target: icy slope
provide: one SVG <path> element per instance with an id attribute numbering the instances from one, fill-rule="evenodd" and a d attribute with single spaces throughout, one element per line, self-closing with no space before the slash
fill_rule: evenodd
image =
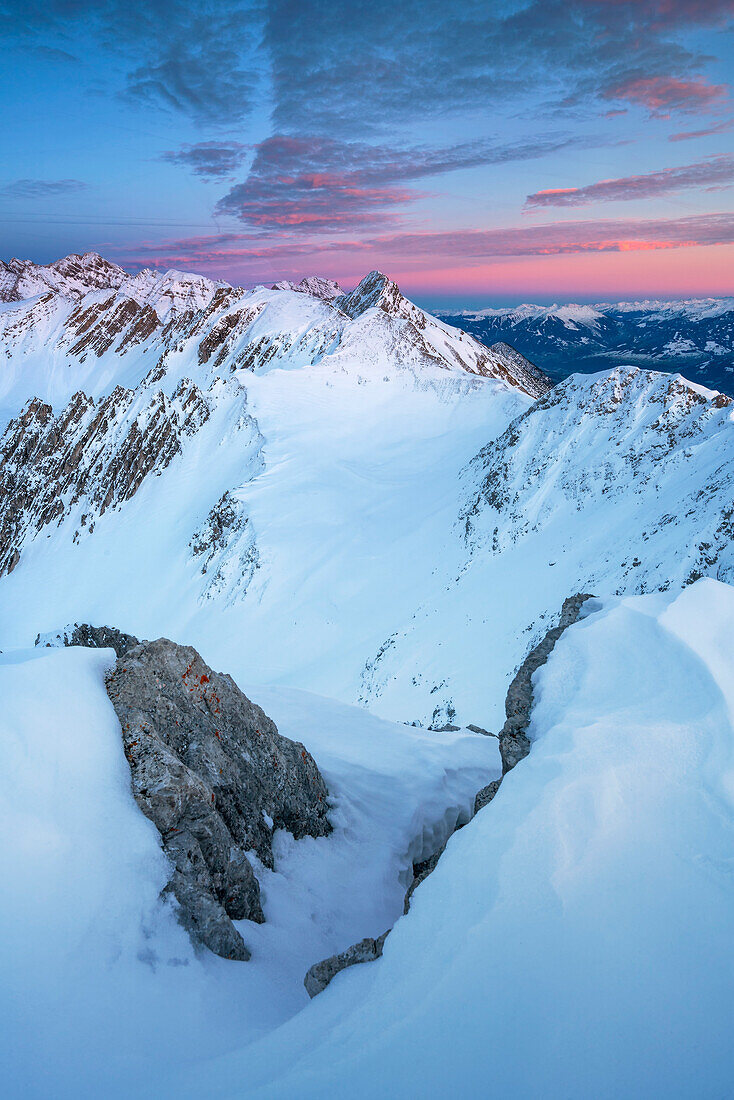
<path id="1" fill-rule="evenodd" d="M 34 430 L 9 432 L 9 500 L 21 501 L 25 538 L 15 570 L 1 579 L 0 646 L 32 644 L 36 635 L 76 620 L 116 623 L 140 637 L 167 635 L 192 642 L 212 665 L 232 668 L 236 677 L 287 683 L 356 702 L 363 666 L 398 622 L 411 617 L 444 553 L 464 552 L 452 529 L 460 504 L 459 471 L 479 448 L 530 402 L 496 383 L 455 375 L 418 381 L 410 374 L 384 377 L 386 366 L 377 360 L 339 371 L 326 364 L 307 371 L 274 370 L 255 377 L 247 372 L 196 390 L 205 403 L 195 432 L 183 430 L 191 421 L 177 388 L 164 405 L 169 464 L 148 445 L 150 408 L 162 383 L 170 388 L 177 375 L 153 382 L 121 404 L 105 433 L 91 431 L 95 410 L 86 411 L 80 426 L 74 420 L 48 456 L 49 424 L 39 440 Z M 123 491 L 103 511 L 116 453 L 132 434 L 137 455 L 133 478 L 114 476 Z M 71 460 L 79 439 L 91 439 L 99 456 L 84 492 L 75 500 L 86 466 Z M 21 520 L 11 508 L 6 529 L 8 548 L 21 530 Z"/>
<path id="2" fill-rule="evenodd" d="M 734 589 L 705 579 L 678 596 L 617 599 L 567 631 L 539 675 L 531 755 L 506 777 L 495 800 L 451 840 L 436 870 L 416 891 L 410 912 L 389 935 L 382 960 L 345 971 L 302 1013 L 266 1040 L 166 1083 L 181 1095 L 288 1097 L 477 1096 L 491 1092 L 503 1097 L 719 1097 L 729 1093 L 734 1007 L 732 845 L 734 838 Z"/>
<path id="3" fill-rule="evenodd" d="M 333 799 L 331 837 L 296 841 L 284 834 L 276 834 L 274 872 L 259 868 L 267 923 L 241 922 L 254 956 L 247 964 L 194 953 L 187 937 L 157 894 L 169 878 L 155 829 L 134 804 L 117 718 L 104 690 L 103 672 L 115 660 L 112 650 L 73 649 L 14 652 L 0 656 L 0 820 L 4 835 L 0 905 L 0 1064 L 7 1098 L 140 1095 L 152 1076 L 226 1052 L 269 1031 L 308 1003 L 302 977 L 313 962 L 367 935 L 378 935 L 398 918 L 414 859 L 441 844 L 460 816 L 467 816 L 476 788 L 500 769 L 495 740 L 467 733 L 437 735 L 382 722 L 361 711 L 301 693 L 250 689 L 285 735 L 301 739 L 317 758 Z"/>

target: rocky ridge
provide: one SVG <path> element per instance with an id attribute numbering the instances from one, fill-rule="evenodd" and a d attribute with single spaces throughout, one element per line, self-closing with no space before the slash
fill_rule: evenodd
<path id="1" fill-rule="evenodd" d="M 170 399 L 160 390 L 143 387 L 136 392 L 119 386 L 99 402 L 78 391 L 64 410 L 55 415 L 51 406 L 37 399 L 30 400 L 17 418 L 11 420 L 0 439 L 0 575 L 12 572 L 19 562 L 23 545 L 47 525 L 60 523 L 83 501 L 83 506 L 74 540 L 93 531 L 95 522 L 109 508 L 116 509 L 134 496 L 147 476 L 161 473 L 181 451 L 184 438 L 195 433 L 210 417 L 210 405 L 195 383 L 184 378 Z"/>
<path id="2" fill-rule="evenodd" d="M 379 346 L 379 356 L 398 369 L 453 371 L 497 379 L 535 397 L 550 385 L 524 358 L 488 349 L 467 335 L 430 316 L 405 298 L 394 283 L 379 272 L 372 272 L 348 295 L 333 281 L 312 276 L 296 284 L 280 282 L 270 291 L 263 287 L 244 290 L 188 273 L 142 271 L 132 276 L 93 253 L 83 257 L 70 257 L 46 268 L 14 260 L 1 271 L 0 288 L 8 307 L 0 312 L 0 354 L 26 361 L 23 377 L 16 379 L 12 392 L 43 398 L 50 359 L 63 365 L 65 375 L 99 379 L 100 372 L 93 362 L 100 359 L 139 382 L 152 369 L 166 370 L 181 355 L 217 371 L 270 369 L 274 366 L 310 366 L 328 359 L 344 345 L 354 347 L 350 334 Z M 40 385 L 34 394 L 27 387 L 36 375 Z M 62 274 L 66 270 L 76 272 L 74 279 Z"/>
<path id="3" fill-rule="evenodd" d="M 622 569 L 636 581 L 633 591 L 642 592 L 670 581 L 666 571 L 660 575 L 656 561 L 663 556 L 652 549 L 684 515 L 697 514 L 700 537 L 695 545 L 680 549 L 688 572 L 683 578 L 688 584 L 710 570 L 722 581 L 734 575 L 731 534 L 734 511 L 734 469 L 731 462 L 732 398 L 700 389 L 682 379 L 622 366 L 600 377 L 572 376 L 553 389 L 509 425 L 505 432 L 475 457 L 466 476 L 479 479 L 479 488 L 470 495 L 461 517 L 466 540 L 473 553 L 489 543 L 494 554 L 544 528 L 566 505 L 577 511 L 590 511 L 603 501 L 609 513 L 611 504 L 645 496 L 645 515 L 638 545 L 646 542 L 645 559 L 631 552 Z M 669 509 L 672 498 L 678 503 L 675 514 Z"/>

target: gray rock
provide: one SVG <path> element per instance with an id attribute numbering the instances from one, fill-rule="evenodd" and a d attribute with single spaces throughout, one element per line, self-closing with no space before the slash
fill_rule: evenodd
<path id="1" fill-rule="evenodd" d="M 388 935 L 389 929 L 376 939 L 366 938 L 351 946 L 344 952 L 334 955 L 312 966 L 307 973 L 304 979 L 304 985 L 311 999 L 322 991 L 330 982 L 337 973 L 351 966 L 379 958 L 382 954 L 384 943 Z"/>
<path id="2" fill-rule="evenodd" d="M 498 735 L 491 732 L 477 725 L 473 724 L 468 724 L 466 728 L 475 733 L 485 736 L 498 737 Z"/>
<path id="3" fill-rule="evenodd" d="M 584 601 L 595 597 L 589 594 L 575 594 L 564 601 L 558 626 L 549 630 L 539 644 L 532 649 L 518 670 L 509 687 L 505 701 L 506 721 L 499 735 L 500 749 L 503 765 L 503 776 L 530 752 L 530 742 L 526 733 L 529 724 L 533 698 L 532 677 L 535 671 L 545 663 L 563 632 L 579 618 Z"/>
<path id="4" fill-rule="evenodd" d="M 87 624 L 75 624 L 53 634 L 36 636 L 35 646 L 42 645 L 48 647 L 82 646 L 92 648 L 112 648 L 118 657 L 122 656 L 131 648 L 138 645 L 139 641 L 135 636 L 121 632 L 115 628 L 105 626 L 97 627 Z"/>
<path id="5" fill-rule="evenodd" d="M 492 800 L 496 794 L 501 784 L 501 778 L 491 782 L 479 791 L 475 797 L 474 810 L 474 815 Z"/>
<path id="6" fill-rule="evenodd" d="M 434 870 L 437 865 L 439 860 L 445 849 L 447 841 L 444 844 L 425 860 L 413 864 L 413 879 L 405 894 L 403 912 L 405 915 L 409 911 L 412 895 L 419 884 Z"/>
<path id="7" fill-rule="evenodd" d="M 283 827 L 296 837 L 326 835 L 332 830 L 327 818 L 327 789 L 312 757 L 303 746 L 280 735 L 273 721 L 241 692 L 230 676 L 213 672 L 194 649 L 160 639 L 135 646 L 119 657 L 107 681 L 107 689 L 121 725 L 125 753 L 131 769 L 133 793 L 142 811 L 155 823 L 175 870 L 168 887 L 178 900 L 181 920 L 194 939 L 226 958 L 247 959 L 250 954 L 231 920 L 263 921 L 259 885 L 247 853 L 252 852 L 268 867 L 273 867 L 272 832 Z"/>

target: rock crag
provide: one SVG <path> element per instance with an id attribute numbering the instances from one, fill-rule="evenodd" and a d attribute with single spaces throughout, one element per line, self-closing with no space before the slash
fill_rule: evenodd
<path id="1" fill-rule="evenodd" d="M 160 639 L 126 649 L 107 678 L 107 690 L 121 724 L 125 755 L 130 765 L 133 794 L 141 809 L 157 827 L 174 869 L 168 888 L 179 902 L 181 921 L 195 940 L 225 958 L 246 960 L 250 954 L 232 920 L 264 921 L 259 886 L 251 860 L 253 855 L 269 868 L 273 866 L 272 835 L 280 827 L 298 837 L 327 835 L 331 829 L 327 816 L 327 789 L 315 763 L 303 745 L 281 736 L 272 720 L 241 692 L 230 676 L 212 671 L 193 648 Z"/>
<path id="2" fill-rule="evenodd" d="M 316 964 L 309 969 L 304 980 L 305 987 L 311 998 L 323 991 L 337 973 L 353 965 L 374 960 L 382 955 L 383 946 L 389 932 L 389 929 L 376 939 L 368 937 L 349 947 L 346 951 L 330 957 Z"/>
<path id="3" fill-rule="evenodd" d="M 35 646 L 58 647 L 80 646 L 90 648 L 113 648 L 117 657 L 121 657 L 130 649 L 140 644 L 139 640 L 135 636 L 122 632 L 115 628 L 106 626 L 96 627 L 86 623 L 80 624 L 74 623 L 54 633 L 38 635 L 35 640 Z"/>

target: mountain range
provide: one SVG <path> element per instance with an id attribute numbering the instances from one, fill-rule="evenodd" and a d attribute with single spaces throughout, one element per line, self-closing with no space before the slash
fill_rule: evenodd
<path id="1" fill-rule="evenodd" d="M 576 374 L 555 385 L 504 341 L 488 347 L 414 306 L 385 275 L 372 271 L 349 295 L 328 280 L 245 291 L 180 272 L 129 275 L 92 253 L 44 268 L 10 264 L 16 278 L 0 311 L 0 406 L 9 418 L 0 439 L 0 570 L 4 571 L 0 637 L 17 645 L 74 620 L 109 622 L 140 637 L 166 633 L 198 645 L 209 662 L 233 663 L 220 615 L 240 639 L 233 670 L 370 706 L 386 717 L 428 725 L 493 718 L 506 690 L 506 679 L 569 591 L 641 592 L 688 583 L 701 575 L 732 578 L 732 399 L 676 377 L 622 364 L 595 375 Z"/>
<path id="2" fill-rule="evenodd" d="M 584 338 L 602 348 L 626 306 L 434 317 L 409 300 L 388 276 L 373 270 L 351 292 L 320 276 L 247 290 L 180 271 L 132 273 L 90 252 L 44 266 L 14 259 L 0 267 L 0 808 L 8 839 L 0 924 L 4 932 L 3 984 L 17 1008 L 0 1069 L 28 1080 L 24 1095 L 480 1095 L 498 1068 L 501 1095 L 699 1095 L 724 1095 L 733 979 L 725 969 L 731 912 L 731 692 L 734 561 L 734 398 L 695 380 L 605 351 L 552 368 Z M 144 714 L 133 737 L 111 683 L 125 684 L 127 649 L 88 648 L 95 636 L 177 653 L 185 672 L 139 671 L 156 727 L 193 713 L 181 752 L 197 750 L 214 777 L 191 813 L 233 815 L 213 768 L 224 728 L 212 681 L 245 692 L 253 739 L 266 727 L 297 744 L 287 751 L 328 791 L 328 827 L 307 834 L 279 827 L 265 800 L 253 827 L 268 843 L 221 856 L 258 872 L 262 922 L 232 917 L 247 948 L 236 960 L 202 951 L 177 922 L 167 884 L 177 828 L 157 831 L 132 799 L 129 774 L 151 729 Z M 698 345 L 724 346 L 727 307 L 660 306 L 655 338 L 695 322 Z M 341 973 L 308 1004 L 304 974 L 343 955 L 374 960 Z M 260 752 L 269 792 L 288 786 L 276 755 Z M 526 744 L 510 771 L 504 739 L 514 731 Z M 170 680 L 187 704 L 175 713 L 164 698 Z M 138 772 L 136 797 L 152 795 Z"/>
<path id="3" fill-rule="evenodd" d="M 594 373 L 620 362 L 656 370 L 681 373 L 704 386 L 730 393 L 734 392 L 734 298 L 708 298 L 673 301 L 653 300 L 585 305 L 574 304 L 543 306 L 527 304 L 516 307 L 458 311 L 440 311 L 439 316 L 446 322 L 464 329 L 483 342 L 508 341 L 552 378 L 558 380 L 573 372 Z"/>

